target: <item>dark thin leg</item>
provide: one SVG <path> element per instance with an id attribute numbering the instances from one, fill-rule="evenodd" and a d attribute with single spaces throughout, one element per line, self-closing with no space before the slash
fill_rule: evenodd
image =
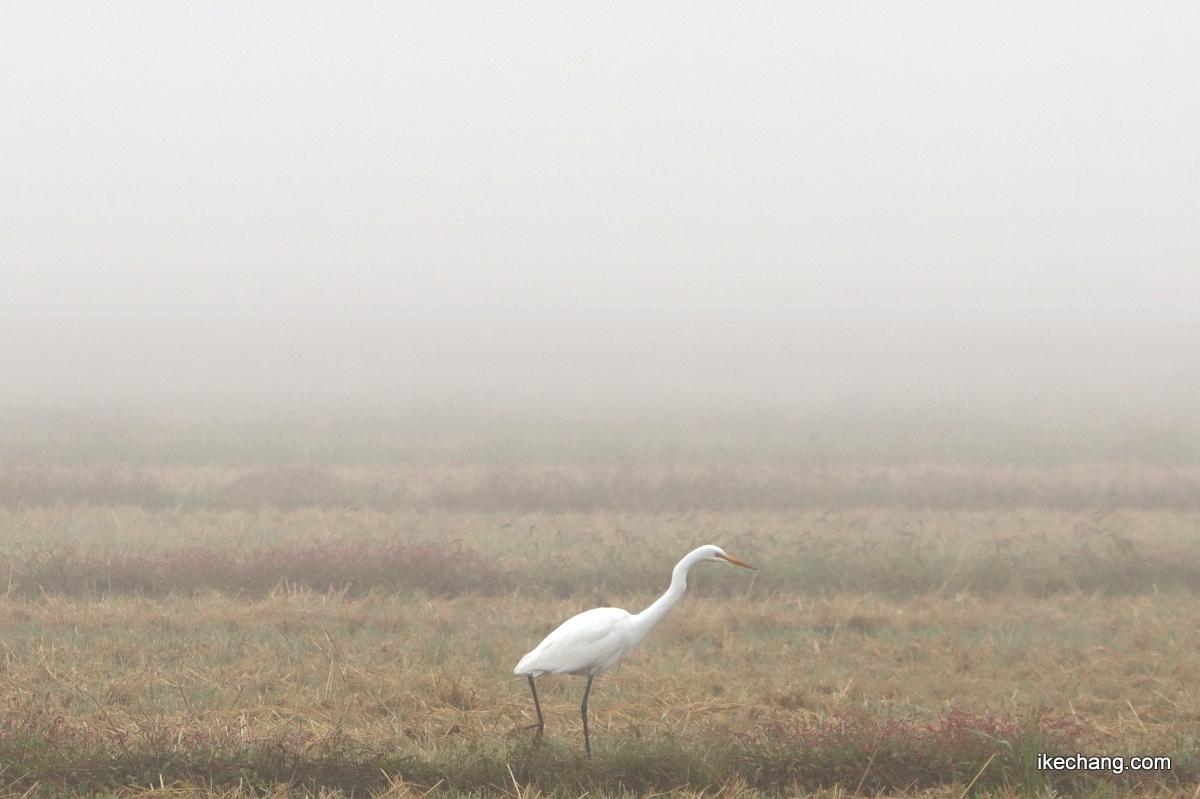
<path id="1" fill-rule="evenodd" d="M 537 733 L 535 737 L 538 739 L 542 738 L 544 730 L 544 720 L 540 706 L 533 675 L 529 675 L 528 680 L 530 685 L 537 714 L 538 720 L 536 724 L 529 725 L 524 729 L 530 729 L 537 726 Z"/>
<path id="2" fill-rule="evenodd" d="M 588 724 L 587 711 L 588 698 L 592 685 L 594 675 L 589 675 L 587 684 L 583 698 L 581 709 L 585 742 L 585 749 L 588 756 L 591 754 Z"/>

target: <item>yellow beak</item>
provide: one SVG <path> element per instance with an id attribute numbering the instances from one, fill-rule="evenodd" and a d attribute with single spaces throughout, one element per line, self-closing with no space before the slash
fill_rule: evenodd
<path id="1" fill-rule="evenodd" d="M 735 565 L 754 570 L 758 570 L 756 568 L 734 557 L 724 554 L 718 554 L 717 557 L 721 558 Z"/>

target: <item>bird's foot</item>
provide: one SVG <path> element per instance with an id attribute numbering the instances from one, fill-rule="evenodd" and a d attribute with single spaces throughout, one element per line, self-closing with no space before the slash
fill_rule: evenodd
<path id="1" fill-rule="evenodd" d="M 535 736 L 535 740 L 540 740 L 543 738 L 544 728 L 544 724 L 540 724 L 536 722 L 517 729 L 523 731 L 537 728 L 537 732 Z"/>

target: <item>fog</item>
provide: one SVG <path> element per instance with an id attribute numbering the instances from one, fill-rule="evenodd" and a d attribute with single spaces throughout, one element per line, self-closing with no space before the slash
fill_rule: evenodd
<path id="1" fill-rule="evenodd" d="M 145 4 L 11 3 L 0 14 L 0 369 L 7 408 L 133 403 L 289 407 L 328 402 L 547 409 L 645 408 L 1009 410 L 1194 415 L 1200 384 L 1200 55 L 1196 4 L 626 4 L 556 5 L 246 3 Z"/>
<path id="2" fill-rule="evenodd" d="M 306 404 L 425 406 L 434 405 L 531 410 L 667 409 L 752 411 L 858 409 L 869 413 L 897 409 L 960 412 L 974 408 L 989 412 L 1004 409 L 1122 411 L 1147 414 L 1195 410 L 1200 383 L 1200 324 L 968 321 L 964 322 L 672 320 L 463 320 L 274 319 L 108 320 L 26 319 L 4 325 L 0 356 L 5 374 L 21 377 L 7 384 L 8 404 L 178 404 L 230 409 L 249 403 L 295 409 Z"/>

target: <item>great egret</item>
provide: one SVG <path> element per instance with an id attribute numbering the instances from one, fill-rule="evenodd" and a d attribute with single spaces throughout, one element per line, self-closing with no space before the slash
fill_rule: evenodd
<path id="1" fill-rule="evenodd" d="M 544 730 L 544 720 L 536 691 L 535 678 L 546 673 L 588 675 L 581 707 L 586 752 L 590 755 L 587 709 L 588 697 L 595 677 L 610 669 L 640 644 L 681 598 L 686 590 L 688 573 L 693 566 L 702 562 L 726 562 L 752 569 L 749 565 L 727 554 L 719 547 L 708 545 L 693 550 L 675 566 L 669 588 L 660 598 L 636 616 L 619 608 L 598 608 L 583 612 L 567 620 L 545 638 L 537 647 L 522 658 L 513 673 L 528 676 L 537 715 L 537 738 L 541 737 Z"/>

